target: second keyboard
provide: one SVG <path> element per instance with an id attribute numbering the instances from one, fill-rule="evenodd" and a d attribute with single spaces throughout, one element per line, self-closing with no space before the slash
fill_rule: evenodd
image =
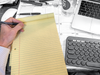
<path id="1" fill-rule="evenodd" d="M 80 67 L 94 69 L 100 69 L 100 40 L 87 38 L 78 37 L 74 37 L 70 36 L 66 39 L 66 46 L 65 55 L 65 59 L 66 65 L 68 65 Z"/>

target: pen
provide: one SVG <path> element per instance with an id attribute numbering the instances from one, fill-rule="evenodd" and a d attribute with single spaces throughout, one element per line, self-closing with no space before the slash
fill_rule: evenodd
<path id="1" fill-rule="evenodd" d="M 42 13 L 19 13 L 19 15 L 40 15 Z"/>
<path id="2" fill-rule="evenodd" d="M 39 2 L 43 2 L 50 1 L 54 1 L 52 0 L 39 0 Z"/>
<path id="3" fill-rule="evenodd" d="M 0 24 L 4 24 L 11 25 L 17 25 L 19 23 L 15 23 L 5 22 L 0 21 Z"/>

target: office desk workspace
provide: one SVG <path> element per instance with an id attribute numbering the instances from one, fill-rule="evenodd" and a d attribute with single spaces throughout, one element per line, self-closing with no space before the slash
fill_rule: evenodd
<path id="1" fill-rule="evenodd" d="M 75 7 L 66 12 L 71 12 L 70 14 L 66 14 L 62 7 L 62 1 L 64 1 L 65 0 L 60 1 L 62 0 L 53 0 L 45 2 L 42 2 L 42 6 L 41 3 L 37 4 L 38 3 L 33 4 L 29 2 L 26 1 L 28 0 L 21 0 L 19 4 L 18 9 L 16 14 L 16 18 L 20 18 L 32 16 L 47 14 L 52 13 L 54 14 L 54 17 L 56 25 L 57 31 L 58 33 L 61 46 L 65 61 L 66 67 L 67 71 L 68 69 L 68 74 L 71 75 L 100 75 L 99 71 L 100 69 L 100 58 L 99 60 L 100 54 L 99 56 L 100 48 L 99 50 L 100 46 L 99 47 L 100 43 L 100 35 L 95 34 L 88 32 L 83 31 L 75 29 L 71 27 L 73 20 L 74 19 L 76 10 L 77 10 L 78 4 L 80 0 L 74 0 L 76 1 L 75 6 Z M 67 0 L 70 1 L 74 1 L 72 0 Z M 36 2 L 38 2 L 37 0 Z"/>

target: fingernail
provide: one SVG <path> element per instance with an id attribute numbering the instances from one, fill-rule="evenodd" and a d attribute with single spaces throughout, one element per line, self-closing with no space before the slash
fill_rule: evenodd
<path id="1" fill-rule="evenodd" d="M 21 22 L 21 25 L 24 26 L 24 24 L 25 23 Z"/>
<path id="2" fill-rule="evenodd" d="M 24 29 L 21 29 L 21 32 L 24 32 Z"/>

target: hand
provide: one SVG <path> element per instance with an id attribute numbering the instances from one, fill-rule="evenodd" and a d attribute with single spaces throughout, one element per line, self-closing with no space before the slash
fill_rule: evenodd
<path id="1" fill-rule="evenodd" d="M 22 29 L 24 26 L 24 24 L 20 21 L 11 17 L 11 18 L 8 19 L 4 22 L 10 22 L 17 23 L 19 24 L 14 27 L 11 27 L 11 25 L 2 24 L 1 26 L 0 37 L 0 46 L 8 48 L 12 43 L 16 36 L 19 30 L 20 32 L 20 30 L 23 31 L 23 29 Z"/>

